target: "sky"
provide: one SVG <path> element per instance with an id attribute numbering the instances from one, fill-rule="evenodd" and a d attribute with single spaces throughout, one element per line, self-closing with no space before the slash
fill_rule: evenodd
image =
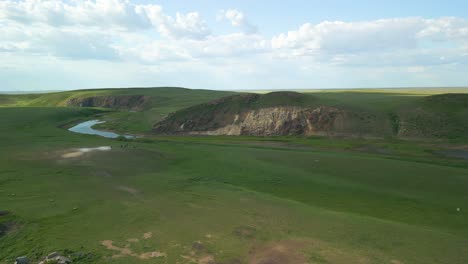
<path id="1" fill-rule="evenodd" d="M 115 87 L 143 87 L 174 86 L 203 89 L 291 89 L 468 86 L 468 1 L 407 1 L 336 0 L 322 1 L 310 0 L 264 1 L 167 0 L 161 1 L 139 0 L 0 0 L 0 91 L 28 91 Z"/>

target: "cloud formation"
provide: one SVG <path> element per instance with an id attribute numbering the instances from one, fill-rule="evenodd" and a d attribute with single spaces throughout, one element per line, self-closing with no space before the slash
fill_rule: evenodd
<path id="1" fill-rule="evenodd" d="M 230 9 L 226 10 L 220 10 L 216 19 L 220 21 L 224 20 L 228 20 L 231 24 L 233 26 L 241 29 L 244 33 L 251 34 L 257 33 L 258 31 L 257 27 L 251 24 L 248 20 L 244 13 L 236 9 Z"/>
<path id="2" fill-rule="evenodd" d="M 222 75 L 222 68 L 241 74 L 267 74 L 279 76 L 284 71 L 308 72 L 323 69 L 339 72 L 343 69 L 368 68 L 381 68 L 389 72 L 398 71 L 416 75 L 426 73 L 437 68 L 446 70 L 468 66 L 468 20 L 456 17 L 445 17 L 430 19 L 419 17 L 408 17 L 362 21 L 324 21 L 316 24 L 306 23 L 286 32 L 278 32 L 272 36 L 263 35 L 249 20 L 243 12 L 235 8 L 218 11 L 217 23 L 227 21 L 232 25 L 234 32 L 217 32 L 197 10 L 184 13 L 167 14 L 161 5 L 135 3 L 129 0 L 88 0 L 84 1 L 38 0 L 2 0 L 0 4 L 0 59 L 14 61 L 15 56 L 40 61 L 42 56 L 58 60 L 85 61 L 102 61 L 114 63 L 129 63 L 146 67 L 166 65 L 163 72 L 189 70 L 194 66 L 213 74 Z"/>
<path id="3" fill-rule="evenodd" d="M 384 65 L 415 64 L 431 65 L 436 64 L 444 64 L 457 62 L 461 63 L 466 60 L 461 59 L 463 45 L 468 44 L 468 21 L 463 19 L 448 17 L 436 19 L 426 19 L 417 17 L 399 18 L 359 22 L 327 21 L 317 24 L 305 23 L 296 30 L 279 34 L 271 39 L 272 49 L 276 51 L 276 55 L 280 57 L 302 57 L 307 56 L 315 58 L 317 61 L 338 64 Z"/>

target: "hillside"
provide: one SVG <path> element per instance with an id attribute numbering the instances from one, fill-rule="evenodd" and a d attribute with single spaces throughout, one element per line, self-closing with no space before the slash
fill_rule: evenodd
<path id="1" fill-rule="evenodd" d="M 38 94 L 0 94 L 0 107 L 85 107 L 99 108 L 106 111 L 99 117 L 107 122 L 96 127 L 131 133 L 147 133 L 153 131 L 159 134 L 178 135 L 182 134 L 201 135 L 247 135 L 264 136 L 283 135 L 369 137 L 464 139 L 468 133 L 468 95 L 465 89 L 440 89 L 326 90 L 295 92 L 241 93 L 222 91 L 196 90 L 181 88 L 162 87 L 156 88 L 106 89 L 84 90 Z"/>
<path id="2" fill-rule="evenodd" d="M 0 107 L 94 107 L 107 109 L 108 113 L 101 118 L 109 122 L 99 126 L 103 128 L 122 131 L 139 132 L 150 131 L 153 124 L 168 114 L 177 110 L 233 94 L 233 92 L 202 90 L 197 90 L 173 87 L 159 87 L 155 88 L 130 88 L 81 90 L 39 94 L 0 94 Z"/>
<path id="3" fill-rule="evenodd" d="M 154 132 L 164 134 L 223 135 L 244 135 L 267 136 L 302 135 L 306 136 L 317 135 L 362 137 L 360 136 L 377 137 L 428 138 L 463 138 L 468 130 L 468 120 L 466 116 L 468 109 L 468 94 L 409 95 L 378 93 L 355 93 L 351 92 L 329 93 L 273 92 L 265 94 L 258 94 L 248 93 L 230 96 L 180 110 L 170 115 L 162 121 L 155 124 Z"/>
<path id="4" fill-rule="evenodd" d="M 465 94 L 425 95 L 368 91 L 278 92 L 265 94 L 221 92 L 166 88 L 148 89 L 116 89 L 77 91 L 38 95 L 16 95 L 0 96 L 11 105 L 0 109 L 0 263 L 14 263 L 17 257 L 24 256 L 32 263 L 38 263 L 53 252 L 66 256 L 75 264 L 180 263 L 258 264 L 265 263 L 299 264 L 306 263 L 365 263 L 465 264 L 468 257 L 466 242 L 468 231 L 467 197 L 468 153 L 464 138 L 467 101 Z M 450 142 L 442 140 L 413 141 L 396 139 L 302 136 L 194 136 L 216 128 L 237 125 L 248 135 L 263 135 L 271 131 L 284 135 L 303 135 L 307 126 L 306 121 L 334 136 L 340 128 L 350 131 L 386 129 L 386 133 L 421 133 L 419 126 L 459 140 Z M 101 119 L 120 130 L 147 132 L 141 137 L 130 139 L 115 139 L 72 132 L 64 128 L 80 121 Z M 153 122 L 168 129 L 160 134 L 150 133 Z M 271 130 L 271 117 L 279 126 Z"/>
<path id="5" fill-rule="evenodd" d="M 0 106 L 5 107 L 46 107 L 69 106 L 101 107 L 123 109 L 131 109 L 132 107 L 141 106 L 140 110 L 166 105 L 170 105 L 174 107 L 186 106 L 195 103 L 217 98 L 216 96 L 233 94 L 232 92 L 228 92 L 205 90 L 198 90 L 175 87 L 157 87 L 155 88 L 118 88 L 78 90 L 61 92 L 26 94 L 0 94 Z M 145 98 L 140 101 L 132 101 L 139 98 Z"/>

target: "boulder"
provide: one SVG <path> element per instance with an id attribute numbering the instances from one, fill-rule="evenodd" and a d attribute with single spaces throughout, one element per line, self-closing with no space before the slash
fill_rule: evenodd
<path id="1" fill-rule="evenodd" d="M 52 263 L 63 264 L 67 264 L 72 263 L 71 259 L 67 257 L 61 255 L 57 252 L 53 252 L 49 254 L 48 254 L 46 258 L 42 261 L 38 263 L 41 264 L 45 264 L 50 262 Z"/>
<path id="2" fill-rule="evenodd" d="M 68 258 L 64 256 L 58 256 L 51 259 L 55 261 L 55 263 L 60 264 L 67 264 L 72 263 L 71 259 Z"/>
<path id="3" fill-rule="evenodd" d="M 25 256 L 20 257 L 16 258 L 15 263 L 16 264 L 27 264 L 29 263 L 29 259 Z"/>
<path id="4" fill-rule="evenodd" d="M 61 255 L 57 252 L 51 252 L 53 253 L 49 253 L 46 258 L 49 259 L 55 258 L 56 257 Z"/>

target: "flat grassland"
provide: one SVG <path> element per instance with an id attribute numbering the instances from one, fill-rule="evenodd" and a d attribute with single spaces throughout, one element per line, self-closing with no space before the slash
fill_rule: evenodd
<path id="1" fill-rule="evenodd" d="M 37 260 L 51 252 L 57 251 L 71 256 L 75 263 L 254 263 L 315 263 L 462 264 L 468 262 L 468 162 L 442 155 L 449 150 L 465 151 L 465 140 L 409 141 L 394 139 L 355 139 L 312 137 L 176 137 L 150 135 L 151 124 L 169 112 L 231 94 L 227 92 L 168 90 L 149 89 L 145 91 L 117 90 L 111 93 L 151 93 L 156 98 L 150 107 L 141 112 L 115 111 L 91 108 L 63 107 L 63 101 L 72 96 L 80 96 L 84 91 L 40 95 L 0 96 L 0 164 L 0 263 L 13 263 L 15 257 L 24 255 Z M 325 92 L 313 93 L 323 101 L 383 111 L 399 105 L 418 103 L 422 95 L 367 91 Z M 110 121 L 106 127 L 127 132 L 146 133 L 144 137 L 135 140 L 123 141 L 69 132 L 64 128 L 79 121 L 97 118 Z M 111 145 L 112 150 L 86 152 L 81 155 L 67 155 L 80 149 Z M 105 90 L 91 93 L 109 93 Z"/>

